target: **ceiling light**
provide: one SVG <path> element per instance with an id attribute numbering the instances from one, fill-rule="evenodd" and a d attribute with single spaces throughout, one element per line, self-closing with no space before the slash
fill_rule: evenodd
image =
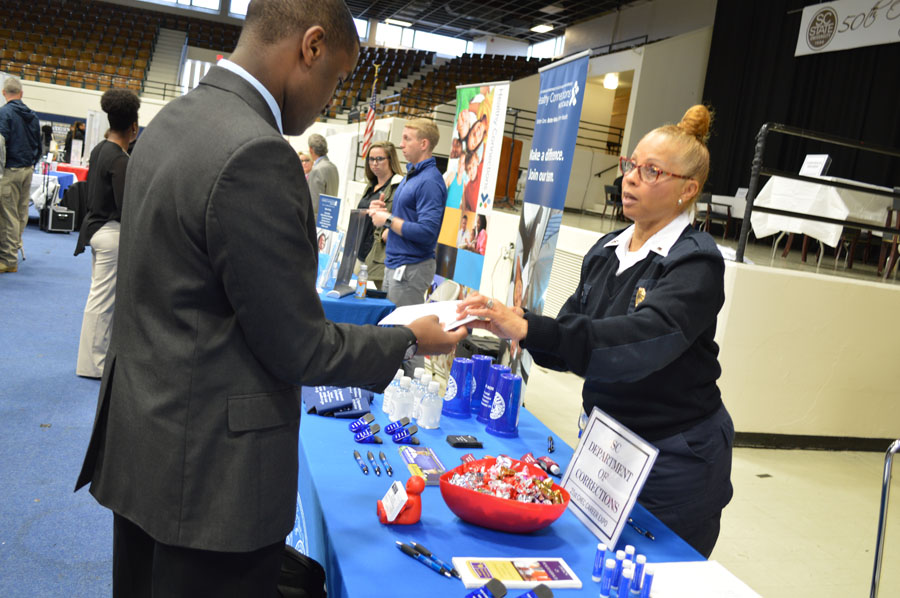
<path id="1" fill-rule="evenodd" d="M 619 81 L 618 73 L 608 73 L 604 76 L 603 83 L 604 88 L 612 90 L 617 89 Z"/>
<path id="2" fill-rule="evenodd" d="M 411 27 L 412 23 L 404 21 L 391 18 L 384 19 L 384 23 L 392 25 L 403 27 Z"/>
<path id="3" fill-rule="evenodd" d="M 556 4 L 551 4 L 539 9 L 539 11 L 548 14 L 557 14 L 564 11 L 564 8 Z"/>
<path id="4" fill-rule="evenodd" d="M 529 30 L 536 33 L 546 33 L 553 30 L 555 28 L 551 25 L 547 24 L 542 24 L 534 26 Z"/>

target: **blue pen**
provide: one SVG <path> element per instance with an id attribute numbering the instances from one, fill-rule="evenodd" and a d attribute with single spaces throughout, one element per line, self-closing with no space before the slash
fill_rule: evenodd
<path id="1" fill-rule="evenodd" d="M 650 598 L 651 587 L 653 582 L 654 572 L 653 568 L 648 566 L 645 570 L 641 589 L 640 598 Z"/>
<path id="2" fill-rule="evenodd" d="M 437 557 L 429 550 L 417 542 L 411 541 L 410 544 L 416 551 L 432 560 L 455 577 L 460 578 L 458 571 L 451 565 L 449 565 Z"/>
<path id="3" fill-rule="evenodd" d="M 411 557 L 430 568 L 436 572 L 449 578 L 451 577 L 451 574 L 431 559 L 421 554 L 411 547 L 401 542 L 397 541 L 396 543 L 399 549 L 405 554 Z"/>

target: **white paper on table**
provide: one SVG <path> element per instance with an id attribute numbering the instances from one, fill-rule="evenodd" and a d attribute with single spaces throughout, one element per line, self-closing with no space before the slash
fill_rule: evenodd
<path id="1" fill-rule="evenodd" d="M 462 319 L 457 319 L 457 313 L 456 309 L 459 301 L 451 301 L 433 302 L 399 307 L 380 321 L 378 325 L 406 325 L 422 317 L 433 315 L 437 316 L 439 321 L 444 325 L 444 329 L 448 331 L 475 320 L 479 318 L 475 316 L 468 316 Z"/>
<path id="2" fill-rule="evenodd" d="M 652 598 L 762 598 L 754 591 L 717 561 L 698 561 L 694 562 L 653 563 L 654 575 L 652 590 Z"/>

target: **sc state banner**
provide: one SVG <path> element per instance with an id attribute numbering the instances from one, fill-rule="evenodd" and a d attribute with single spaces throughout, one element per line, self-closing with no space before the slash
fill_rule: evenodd
<path id="1" fill-rule="evenodd" d="M 851 49 L 860 47 L 900 42 L 900 0 L 838 0 L 814 4 L 803 9 L 794 56 L 799 56 Z"/>

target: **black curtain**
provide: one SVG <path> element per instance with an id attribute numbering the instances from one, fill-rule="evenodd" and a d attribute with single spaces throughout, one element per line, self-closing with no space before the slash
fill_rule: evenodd
<path id="1" fill-rule="evenodd" d="M 794 57 L 803 6 L 818 3 L 814 0 L 719 0 L 717 9 L 704 90 L 704 102 L 715 110 L 715 118 L 710 139 L 711 169 L 707 190 L 721 194 L 733 194 L 737 188 L 748 186 L 757 133 L 765 122 L 774 122 L 896 149 L 900 148 L 900 42 L 806 56 Z M 763 165 L 797 173 L 807 153 L 825 153 L 833 157 L 829 175 L 891 187 L 900 185 L 900 159 L 773 133 L 769 133 Z"/>

